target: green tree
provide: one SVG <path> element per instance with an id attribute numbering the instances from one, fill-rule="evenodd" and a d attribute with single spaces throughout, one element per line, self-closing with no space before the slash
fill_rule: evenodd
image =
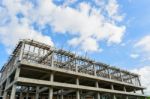
<path id="1" fill-rule="evenodd" d="M 146 98 L 149 99 L 150 99 L 150 97 Z"/>

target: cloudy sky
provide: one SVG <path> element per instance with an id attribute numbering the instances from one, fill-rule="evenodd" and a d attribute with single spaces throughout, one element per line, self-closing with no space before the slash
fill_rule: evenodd
<path id="1" fill-rule="evenodd" d="M 7 61 L 8 57 L 18 41 L 20 39 L 28 38 L 40 41 L 58 48 L 61 48 L 75 52 L 81 55 L 86 55 L 86 56 L 105 63 L 138 73 L 141 75 L 142 84 L 148 87 L 146 93 L 150 95 L 150 27 L 150 11 L 149 13 L 150 5 L 149 7 L 150 1 L 148 0 L 0 0 L 0 63 L 1 68 L 6 61 Z"/>

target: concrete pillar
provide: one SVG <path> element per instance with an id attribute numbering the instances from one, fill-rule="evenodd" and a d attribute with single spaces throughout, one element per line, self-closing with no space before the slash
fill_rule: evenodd
<path id="1" fill-rule="evenodd" d="M 78 89 L 76 92 L 76 99 L 80 99 L 80 93 Z"/>
<path id="2" fill-rule="evenodd" d="M 76 80 L 76 84 L 79 85 L 79 78 L 77 76 Z"/>
<path id="3" fill-rule="evenodd" d="M 97 92 L 96 97 L 96 99 L 100 99 L 100 94 L 101 93 Z M 99 85 L 97 80 L 95 84 L 96 88 L 99 88 Z"/>
<path id="4" fill-rule="evenodd" d="M 16 89 L 16 85 L 15 83 L 12 87 L 12 89 L 10 99 L 15 99 Z"/>
<path id="5" fill-rule="evenodd" d="M 76 99 L 80 99 L 80 91 L 78 89 L 76 92 Z M 77 76 L 76 80 L 76 84 L 79 85 L 79 78 Z"/>
<path id="6" fill-rule="evenodd" d="M 48 99 L 53 99 L 53 87 L 51 87 L 49 88 Z M 53 71 L 50 75 L 50 82 L 53 82 L 54 78 L 54 74 Z M 53 63 L 52 61 L 52 65 L 53 67 Z M 52 60 L 53 62 L 53 59 Z"/>
<path id="7" fill-rule="evenodd" d="M 11 94 L 10 99 L 15 99 L 16 88 L 16 84 L 13 84 Z M 18 67 L 16 70 L 14 80 L 16 80 L 19 76 L 20 72 L 20 68 Z"/>
<path id="8" fill-rule="evenodd" d="M 59 99 L 59 89 L 57 92 L 57 99 Z"/>
<path id="9" fill-rule="evenodd" d="M 108 74 L 109 78 L 110 79 L 111 79 L 111 75 L 109 69 L 107 69 Z"/>
<path id="10" fill-rule="evenodd" d="M 4 90 L 3 99 L 6 99 L 7 97 L 7 92 L 6 88 L 9 84 L 10 82 L 10 78 L 8 77 L 6 81 L 5 88 Z"/>
<path id="11" fill-rule="evenodd" d="M 23 99 L 23 96 L 22 92 L 20 92 L 19 99 Z"/>
<path id="12" fill-rule="evenodd" d="M 14 80 L 16 80 L 19 76 L 20 72 L 20 68 L 19 67 L 17 68 L 16 69 Z"/>
<path id="13" fill-rule="evenodd" d="M 111 85 L 111 89 L 114 90 L 114 87 L 112 83 Z"/>
<path id="14" fill-rule="evenodd" d="M 136 93 L 136 90 L 134 88 L 134 93 Z"/>
<path id="15" fill-rule="evenodd" d="M 51 86 L 49 89 L 48 99 L 53 99 L 53 88 Z"/>
<path id="16" fill-rule="evenodd" d="M 95 84 L 96 88 L 99 88 L 99 85 L 97 80 Z"/>
<path id="17" fill-rule="evenodd" d="M 121 80 L 123 82 L 122 72 L 120 70 L 120 74 Z"/>
<path id="18" fill-rule="evenodd" d="M 54 52 L 52 52 L 51 57 L 51 67 L 54 67 Z"/>
<path id="19" fill-rule="evenodd" d="M 19 61 L 21 61 L 23 57 L 23 53 L 25 45 L 23 41 L 21 48 L 19 55 Z"/>
<path id="20" fill-rule="evenodd" d="M 96 99 L 100 99 L 100 93 L 98 91 L 97 94 Z"/>
<path id="21" fill-rule="evenodd" d="M 8 91 L 4 90 L 3 99 L 7 99 L 7 92 Z"/>
<path id="22" fill-rule="evenodd" d="M 27 99 L 29 98 L 29 87 L 27 87 L 26 98 Z"/>
<path id="23" fill-rule="evenodd" d="M 26 99 L 30 98 L 29 97 L 29 93 L 27 91 L 26 95 Z"/>
<path id="24" fill-rule="evenodd" d="M 79 98 L 84 99 L 85 99 L 85 96 L 83 95 Z"/>
<path id="25" fill-rule="evenodd" d="M 129 74 L 130 78 L 130 82 L 133 83 L 132 80 L 131 74 L 130 76 Z"/>
<path id="26" fill-rule="evenodd" d="M 63 99 L 64 98 L 63 93 L 63 88 L 61 91 L 61 99 Z"/>
<path id="27" fill-rule="evenodd" d="M 142 88 L 141 93 L 144 94 L 144 90 Z"/>
<path id="28" fill-rule="evenodd" d="M 96 68 L 96 67 L 97 66 L 93 65 L 94 72 L 94 76 L 97 76 L 96 70 L 97 72 Z"/>
<path id="29" fill-rule="evenodd" d="M 137 76 L 138 83 L 139 81 L 139 86 L 141 86 L 140 78 L 138 77 Z"/>
<path id="30" fill-rule="evenodd" d="M 3 85 L 1 85 L 0 88 L 0 96 L 2 96 L 3 89 Z"/>
<path id="31" fill-rule="evenodd" d="M 52 83 L 54 79 L 54 75 L 53 71 L 50 75 L 50 80 Z"/>
<path id="32" fill-rule="evenodd" d="M 59 95 L 57 93 L 57 99 L 59 99 Z"/>
<path id="33" fill-rule="evenodd" d="M 116 99 L 116 95 L 114 93 L 113 95 L 113 99 Z"/>
<path id="34" fill-rule="evenodd" d="M 75 61 L 75 71 L 78 72 L 78 65 L 76 63 L 76 59 Z"/>
<path id="35" fill-rule="evenodd" d="M 70 99 L 70 96 L 68 94 L 67 99 Z"/>
<path id="36" fill-rule="evenodd" d="M 39 99 L 39 86 L 36 87 L 36 92 L 35 99 Z"/>
<path id="37" fill-rule="evenodd" d="M 128 96 L 126 96 L 126 99 L 128 99 Z"/>
<path id="38" fill-rule="evenodd" d="M 126 87 L 124 85 L 123 89 L 126 93 Z"/>

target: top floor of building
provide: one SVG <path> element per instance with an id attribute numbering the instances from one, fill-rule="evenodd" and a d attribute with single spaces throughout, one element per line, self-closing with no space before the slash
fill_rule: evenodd
<path id="1" fill-rule="evenodd" d="M 139 75 L 125 70 L 120 69 L 110 65 L 95 61 L 86 57 L 76 55 L 76 54 L 62 49 L 58 49 L 54 47 L 32 40 L 24 39 L 19 42 L 14 50 L 7 63 L 2 67 L 1 72 L 1 81 L 6 78 L 9 73 L 17 64 L 23 61 L 25 61 L 29 63 L 34 63 L 52 67 L 70 71 L 81 74 L 81 75 L 84 74 L 89 75 L 94 77 L 98 77 L 102 80 L 113 82 L 120 84 L 125 84 L 131 86 L 139 87 L 143 88 L 145 88 L 141 86 L 141 81 L 140 83 Z"/>

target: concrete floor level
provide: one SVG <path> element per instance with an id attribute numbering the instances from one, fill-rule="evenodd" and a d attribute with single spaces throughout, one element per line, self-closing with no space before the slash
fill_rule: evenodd
<path id="1" fill-rule="evenodd" d="M 0 81 L 0 95 L 3 96 L 3 99 L 144 99 L 147 97 L 144 93 L 144 88 L 141 84 L 138 73 L 136 74 L 114 67 L 110 66 L 106 64 L 94 61 L 85 57 L 78 56 L 71 52 L 49 46 L 42 43 L 31 40 L 21 40 L 18 44 L 14 50 L 11 57 L 1 70 L 2 75 Z"/>

